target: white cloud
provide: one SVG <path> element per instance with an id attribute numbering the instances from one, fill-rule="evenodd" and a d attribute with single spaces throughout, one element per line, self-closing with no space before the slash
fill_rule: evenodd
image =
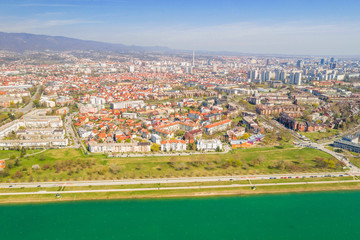
<path id="1" fill-rule="evenodd" d="M 44 31 L 41 33 L 46 34 L 46 29 L 54 28 L 55 27 L 59 27 L 61 30 L 61 27 L 68 26 L 84 24 L 95 24 L 104 23 L 101 21 L 84 20 L 80 19 L 67 19 L 65 20 L 49 20 L 45 21 L 37 20 L 29 20 L 21 21 L 10 23 L 0 23 L 0 31 L 11 32 L 32 32 L 35 30 L 40 30 Z"/>

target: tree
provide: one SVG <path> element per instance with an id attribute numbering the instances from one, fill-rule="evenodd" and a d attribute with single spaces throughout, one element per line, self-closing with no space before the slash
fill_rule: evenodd
<path id="1" fill-rule="evenodd" d="M 247 133 L 244 133 L 244 135 L 239 139 L 247 139 L 251 136 Z"/>
<path id="2" fill-rule="evenodd" d="M 334 168 L 332 169 L 336 168 L 335 162 L 333 160 L 329 160 L 328 163 L 328 168 Z"/>
<path id="3" fill-rule="evenodd" d="M 131 143 L 131 139 L 129 138 L 128 138 L 124 141 L 127 143 Z"/>
<path id="4" fill-rule="evenodd" d="M 157 152 L 160 151 L 160 145 L 155 143 L 153 143 L 151 147 L 151 151 L 153 152 Z"/>
<path id="5" fill-rule="evenodd" d="M 196 150 L 196 146 L 195 142 L 192 142 L 191 144 L 190 142 L 188 146 L 189 150 Z"/>
<path id="6" fill-rule="evenodd" d="M 21 148 L 20 157 L 24 157 L 26 154 L 26 149 L 25 148 Z"/>
<path id="7" fill-rule="evenodd" d="M 9 116 L 10 120 L 13 120 L 11 121 L 15 120 L 15 115 L 11 113 L 8 113 L 8 118 Z"/>
<path id="8" fill-rule="evenodd" d="M 39 107 L 40 105 L 39 100 L 34 100 L 33 103 L 35 107 Z"/>

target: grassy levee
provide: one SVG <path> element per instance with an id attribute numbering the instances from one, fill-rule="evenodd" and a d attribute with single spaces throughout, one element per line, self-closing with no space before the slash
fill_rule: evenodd
<path id="1" fill-rule="evenodd" d="M 103 154 L 91 155 L 84 155 L 80 150 L 72 149 L 52 149 L 40 154 L 23 158 L 15 163 L 15 160 L 7 161 L 7 168 L 5 172 L 0 172 L 0 182 L 27 182 L 85 180 L 97 180 L 130 179 L 176 177 L 191 177 L 237 175 L 248 174 L 273 174 L 311 172 L 325 172 L 342 171 L 342 166 L 338 161 L 328 154 L 316 149 L 308 148 L 301 149 L 290 146 L 285 146 L 284 148 L 276 147 L 270 147 L 238 150 L 234 150 L 225 154 L 206 154 L 186 156 L 167 156 L 155 157 L 156 156 L 138 157 L 110 158 Z M 332 165 L 326 163 L 319 165 L 322 158 L 325 161 L 332 160 Z M 39 165 L 36 169 L 33 165 Z"/>
<path id="2" fill-rule="evenodd" d="M 27 195 L 5 196 L 0 196 L 0 203 L 15 203 L 38 202 L 55 201 L 59 202 L 63 201 L 86 200 L 118 199 L 158 198 L 189 197 L 221 196 L 226 195 L 243 195 L 258 194 L 281 193 L 309 192 L 318 191 L 352 190 L 360 190 L 360 182 L 349 182 L 347 183 L 316 184 L 288 185 L 261 186 L 254 190 L 249 187 L 232 187 L 204 189 L 190 189 L 152 190 L 120 192 L 102 192 L 80 193 L 69 193 L 63 192 L 59 199 L 53 194 L 46 193 L 39 195 Z"/>

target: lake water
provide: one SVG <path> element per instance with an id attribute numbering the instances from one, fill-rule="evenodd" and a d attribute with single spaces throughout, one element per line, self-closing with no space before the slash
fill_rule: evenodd
<path id="1" fill-rule="evenodd" d="M 0 240 L 23 239 L 29 240 L 34 239 L 74 239 L 79 240 L 106 239 L 156 239 L 167 240 L 184 239 L 188 240 L 197 239 L 286 239 L 360 239 L 360 192 L 329 192 L 325 193 L 314 193 L 233 197 L 203 198 L 149 200 L 130 200 L 77 202 L 42 204 L 10 205 L 0 205 Z"/>

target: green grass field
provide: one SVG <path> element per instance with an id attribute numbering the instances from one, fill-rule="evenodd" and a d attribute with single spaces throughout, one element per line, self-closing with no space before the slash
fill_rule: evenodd
<path id="1" fill-rule="evenodd" d="M 96 155 L 84 155 L 80 150 L 70 149 L 52 149 L 36 155 L 15 160 L 7 161 L 7 167 L 4 171 L 0 172 L 0 181 L 5 182 L 19 182 L 81 180 L 124 179 L 147 178 L 182 177 L 218 176 L 225 175 L 254 174 L 286 173 L 295 172 L 307 172 L 342 171 L 342 166 L 331 156 L 325 153 L 315 149 L 309 148 L 298 149 L 288 145 L 283 148 L 277 147 L 271 147 L 235 150 L 225 154 L 207 154 L 184 156 L 144 157 L 110 158 L 105 155 L 100 154 Z M 332 159 L 332 164 L 324 162 Z M 40 168 L 37 169 L 33 166 L 38 164 Z"/>
<path id="2" fill-rule="evenodd" d="M 20 155 L 20 151 L 12 150 L 0 150 L 0 159 L 6 159 L 11 157 L 12 156 L 19 157 Z M 36 153 L 42 150 L 28 150 L 27 149 L 26 154 L 31 154 Z"/>
<path id="3" fill-rule="evenodd" d="M 337 129 L 329 129 L 325 132 L 302 132 L 301 134 L 313 141 L 319 140 L 320 141 L 329 138 L 333 137 L 338 134 L 339 134 L 339 130 Z"/>

